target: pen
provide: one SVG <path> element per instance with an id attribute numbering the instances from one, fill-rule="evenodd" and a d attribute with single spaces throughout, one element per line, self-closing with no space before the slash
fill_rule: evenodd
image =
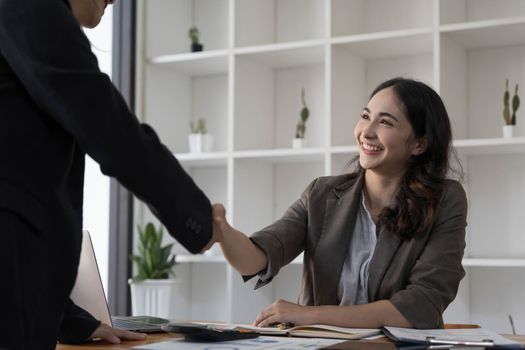
<path id="1" fill-rule="evenodd" d="M 440 344 L 445 345 L 452 345 L 473 346 L 481 346 L 490 347 L 494 346 L 494 342 L 490 339 L 486 339 L 481 341 L 460 341 L 445 339 L 437 339 L 433 337 L 427 337 L 427 341 L 432 345 Z"/>

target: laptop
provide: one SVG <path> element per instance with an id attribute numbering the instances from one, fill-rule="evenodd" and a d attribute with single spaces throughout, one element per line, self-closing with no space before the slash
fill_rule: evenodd
<path id="1" fill-rule="evenodd" d="M 171 321 L 162 318 L 146 316 L 134 316 L 112 317 L 110 313 L 103 287 L 90 235 L 88 231 L 83 231 L 83 235 L 81 253 L 77 277 L 76 281 L 70 296 L 73 302 L 87 311 L 96 319 L 113 327 L 126 330 L 149 333 L 160 332 L 164 332 L 161 327 Z"/>

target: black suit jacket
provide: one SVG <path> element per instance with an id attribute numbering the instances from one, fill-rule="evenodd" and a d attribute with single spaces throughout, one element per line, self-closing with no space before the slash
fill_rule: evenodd
<path id="1" fill-rule="evenodd" d="M 64 244 L 64 252 L 69 252 L 78 261 L 81 240 L 84 163 L 86 153 L 99 163 L 103 173 L 116 178 L 149 206 L 171 234 L 192 253 L 198 253 L 212 237 L 211 203 L 179 164 L 172 154 L 160 141 L 152 128 L 139 122 L 106 75 L 100 72 L 95 56 L 91 52 L 90 44 L 64 0 L 0 0 L 0 208 L 13 211 L 55 244 Z M 74 281 L 74 275 L 64 277 Z"/>

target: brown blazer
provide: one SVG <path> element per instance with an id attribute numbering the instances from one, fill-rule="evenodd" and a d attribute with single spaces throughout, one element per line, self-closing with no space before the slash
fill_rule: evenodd
<path id="1" fill-rule="evenodd" d="M 405 240 L 385 229 L 379 231 L 376 247 L 369 268 L 369 302 L 388 299 L 416 328 L 435 328 L 443 326 L 442 313 L 456 295 L 460 280 L 466 275 L 461 263 L 465 246 L 465 234 L 467 210 L 466 196 L 461 184 L 452 180 L 446 180 L 439 208 L 431 229 L 424 234 Z M 339 279 L 356 219 L 358 206 L 362 190 L 364 175 L 346 175 L 318 178 L 311 183 L 296 202 L 291 205 L 281 219 L 251 236 L 252 241 L 266 253 L 272 277 L 265 282 L 258 280 L 256 289 L 266 284 L 286 265 L 304 251 L 303 276 L 298 302 L 303 305 L 339 305 L 337 294 Z"/>

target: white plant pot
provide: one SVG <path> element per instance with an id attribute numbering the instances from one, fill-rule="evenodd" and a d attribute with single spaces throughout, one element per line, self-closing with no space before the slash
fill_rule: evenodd
<path id="1" fill-rule="evenodd" d="M 131 279 L 128 280 L 131 290 L 132 312 L 132 316 L 152 316 L 170 319 L 171 302 L 175 293 L 175 288 L 177 288 L 180 282 L 180 279 L 147 279 L 139 282 L 135 282 Z"/>
<path id="2" fill-rule="evenodd" d="M 503 137 L 506 138 L 512 138 L 514 133 L 515 126 L 513 125 L 503 125 Z"/>
<path id="3" fill-rule="evenodd" d="M 190 152 L 193 153 L 211 152 L 213 147 L 213 136 L 210 134 L 202 134 L 199 133 L 195 134 L 189 134 L 188 139 Z"/>
<path id="4" fill-rule="evenodd" d="M 304 148 L 305 144 L 305 139 L 303 138 L 293 138 L 292 141 L 292 148 L 295 149 L 300 149 Z"/>

